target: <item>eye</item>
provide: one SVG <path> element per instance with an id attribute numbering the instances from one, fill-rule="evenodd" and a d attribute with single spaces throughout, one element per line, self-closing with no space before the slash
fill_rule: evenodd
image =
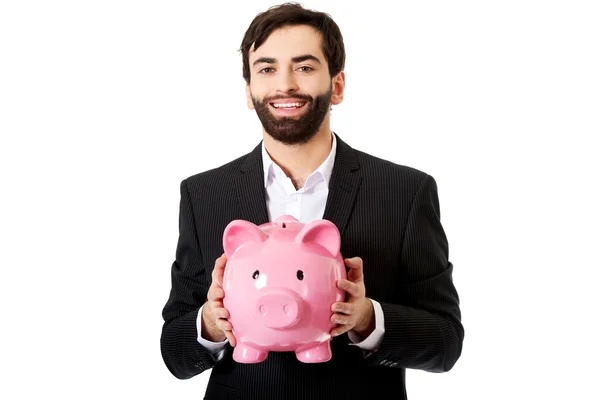
<path id="1" fill-rule="evenodd" d="M 313 70 L 313 68 L 308 66 L 304 66 L 297 68 L 303 72 L 309 72 Z"/>
<path id="2" fill-rule="evenodd" d="M 297 273 L 297 277 L 299 280 L 303 280 L 304 276 L 303 272 L 302 270 L 298 270 Z"/>
<path id="3" fill-rule="evenodd" d="M 252 274 L 253 279 L 257 279 L 259 276 L 259 272 L 257 269 L 255 272 L 254 270 L 253 276 Z"/>
<path id="4" fill-rule="evenodd" d="M 273 71 L 273 68 L 269 67 L 265 67 L 267 68 L 263 68 L 258 71 L 259 74 L 267 74 Z"/>

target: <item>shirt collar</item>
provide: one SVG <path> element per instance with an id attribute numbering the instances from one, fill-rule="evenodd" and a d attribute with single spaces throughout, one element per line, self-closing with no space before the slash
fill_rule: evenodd
<path id="1" fill-rule="evenodd" d="M 332 174 L 337 145 L 336 135 L 332 133 L 332 145 L 331 150 L 328 156 L 318 168 L 312 173 L 320 173 L 324 180 L 327 188 Z M 262 157 L 264 176 L 264 186 L 267 186 L 270 174 L 275 173 L 275 169 L 281 172 L 283 172 L 279 166 L 273 161 L 267 152 L 263 140 L 262 145 Z"/>

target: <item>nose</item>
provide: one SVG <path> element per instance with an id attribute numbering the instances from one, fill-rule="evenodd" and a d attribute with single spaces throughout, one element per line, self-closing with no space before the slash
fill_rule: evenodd
<path id="1" fill-rule="evenodd" d="M 298 91 L 298 87 L 295 76 L 293 71 L 286 71 L 282 69 L 279 75 L 278 91 L 285 93 Z"/>
<path id="2" fill-rule="evenodd" d="M 266 326 L 270 328 L 279 329 L 289 328 L 298 322 L 302 315 L 302 300 L 298 294 L 291 290 L 283 288 L 270 288 L 268 289 L 263 289 L 261 296 L 258 299 L 256 305 L 256 312 L 259 320 Z"/>

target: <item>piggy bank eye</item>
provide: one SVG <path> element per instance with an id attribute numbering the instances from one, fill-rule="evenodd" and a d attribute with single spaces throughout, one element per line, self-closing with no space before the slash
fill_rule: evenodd
<path id="1" fill-rule="evenodd" d="M 259 272 L 257 269 L 255 272 L 254 270 L 253 276 L 252 274 L 253 279 L 257 279 L 259 276 Z"/>
<path id="2" fill-rule="evenodd" d="M 299 280 L 303 280 L 304 276 L 303 272 L 302 270 L 298 270 L 297 273 L 297 277 Z"/>

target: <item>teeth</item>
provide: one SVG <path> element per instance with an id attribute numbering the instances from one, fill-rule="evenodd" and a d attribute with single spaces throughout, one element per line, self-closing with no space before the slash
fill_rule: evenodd
<path id="1" fill-rule="evenodd" d="M 304 104 L 303 103 L 297 102 L 295 103 L 290 103 L 284 104 L 282 103 L 278 104 L 274 103 L 273 106 L 276 108 L 285 108 L 300 107 Z"/>

